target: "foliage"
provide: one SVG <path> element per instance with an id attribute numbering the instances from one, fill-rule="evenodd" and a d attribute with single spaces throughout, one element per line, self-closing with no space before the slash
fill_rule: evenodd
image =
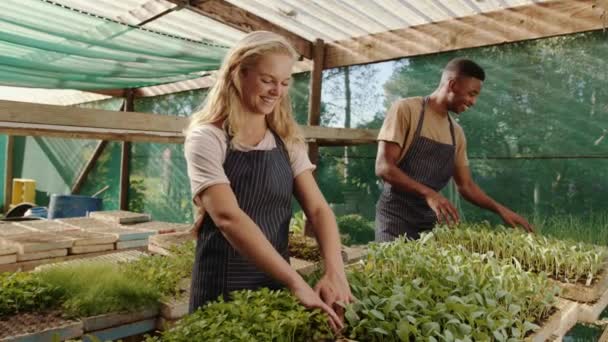
<path id="1" fill-rule="evenodd" d="M 129 182 L 129 186 L 128 207 L 130 211 L 141 213 L 144 212 L 144 208 L 145 194 L 146 189 L 145 184 L 143 179 L 137 179 L 131 178 Z"/>
<path id="2" fill-rule="evenodd" d="M 373 223 L 367 220 L 360 215 L 356 214 L 351 214 L 338 217 L 337 219 L 337 223 L 341 234 L 345 234 L 348 235 L 348 244 L 353 245 L 366 244 L 375 239 L 375 233 Z"/>
<path id="3" fill-rule="evenodd" d="M 443 247 L 428 241 L 409 242 L 401 238 L 391 243 L 371 245 L 367 259 L 358 270 L 349 272 L 349 279 L 354 296 L 360 300 L 347 306 L 346 314 L 347 326 L 346 337 L 368 341 L 456 341 L 521 340 L 526 334 L 538 328 L 536 324 L 547 318 L 552 311 L 559 288 L 551 284 L 545 275 L 525 272 L 517 266 L 499 261 L 488 254 L 475 254 L 458 247 L 449 246 Z"/>
<path id="4" fill-rule="evenodd" d="M 291 233 L 289 236 L 289 255 L 296 258 L 314 262 L 320 261 L 322 258 L 319 247 L 316 241 L 312 238 L 306 236 L 302 234 Z"/>
<path id="5" fill-rule="evenodd" d="M 583 281 L 589 286 L 605 265 L 608 257 L 608 249 L 604 247 L 530 234 L 518 229 L 512 229 L 501 226 L 492 228 L 487 224 L 463 224 L 451 229 L 442 225 L 433 230 L 434 240 L 443 246 L 454 245 L 460 245 L 473 252 L 482 253 L 492 252 L 497 258 L 506 260 L 521 266 L 525 270 L 536 272 L 544 272 L 559 281 L 576 283 Z"/>
<path id="6" fill-rule="evenodd" d="M 231 293 L 233 301 L 225 302 L 221 299 L 207 305 L 202 309 L 181 319 L 174 328 L 163 333 L 162 337 L 147 338 L 147 342 L 163 341 L 168 342 L 197 341 L 274 341 L 278 342 L 297 341 L 318 341 L 329 340 L 333 338 L 326 316 L 317 309 L 312 311 L 306 309 L 290 294 L 285 291 L 271 291 L 265 288 L 257 291 L 244 290 Z"/>
<path id="7" fill-rule="evenodd" d="M 608 214 L 604 213 L 602 214 L 592 213 L 583 217 L 585 218 L 572 215 L 551 216 L 546 218 L 533 218 L 533 224 L 537 232 L 543 235 L 551 236 L 560 239 L 574 239 L 577 241 L 606 246 L 608 245 Z"/>
<path id="8" fill-rule="evenodd" d="M 23 312 L 44 310 L 50 308 L 59 303 L 61 294 L 59 287 L 53 284 L 49 284 L 43 281 L 31 273 L 17 272 L 13 273 L 4 273 L 0 274 L 0 317 Z"/>
<path id="9" fill-rule="evenodd" d="M 292 218 L 291 218 L 289 231 L 292 233 L 296 234 L 303 235 L 305 231 L 305 227 L 306 217 L 303 211 L 300 210 L 293 214 Z"/>
<path id="10" fill-rule="evenodd" d="M 188 241 L 188 242 L 170 249 L 171 254 L 169 256 L 153 255 L 146 256 L 132 262 L 126 263 L 122 265 L 123 271 L 131 277 L 139 279 L 154 286 L 159 291 L 162 296 L 166 296 L 175 297 L 181 294 L 180 281 L 191 276 L 194 261 L 195 241 Z"/>
<path id="11" fill-rule="evenodd" d="M 72 317 L 87 317 L 111 312 L 132 311 L 157 306 L 160 295 L 154 284 L 140 278 L 134 277 L 122 271 L 118 265 L 103 263 L 85 263 L 87 264 L 69 265 L 47 268 L 35 274 L 40 282 L 57 289 L 56 298 L 61 297 L 65 314 Z"/>

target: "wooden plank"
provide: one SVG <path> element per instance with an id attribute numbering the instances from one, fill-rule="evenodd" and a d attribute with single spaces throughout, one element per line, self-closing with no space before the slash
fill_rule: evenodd
<path id="1" fill-rule="evenodd" d="M 172 298 L 162 299 L 160 303 L 160 310 L 162 318 L 167 320 L 172 321 L 179 319 L 188 314 L 189 308 L 189 296 L 184 296 L 180 298 Z"/>
<path id="2" fill-rule="evenodd" d="M 181 132 L 186 126 L 188 119 L 183 117 L 132 112 L 125 112 L 62 106 L 48 105 L 0 100 L 0 122 L 15 123 L 17 127 L 22 124 L 56 125 L 79 128 L 86 127 L 112 130 L 116 129 L 128 131 L 141 131 L 141 133 L 167 132 L 176 133 Z M 12 127 L 5 124 L 3 126 Z"/>
<path id="3" fill-rule="evenodd" d="M 63 249 L 59 249 L 47 250 L 38 252 L 34 252 L 22 254 L 17 254 L 17 262 L 23 262 L 35 260 L 46 259 L 61 257 L 68 255 L 68 249 L 64 248 Z"/>
<path id="4" fill-rule="evenodd" d="M 359 129 L 339 128 L 335 128 L 316 126 L 303 126 L 302 130 L 307 141 L 316 141 L 320 145 L 326 145 L 338 142 L 343 143 L 361 144 L 370 143 L 375 143 L 379 130 L 373 129 Z"/>
<path id="5" fill-rule="evenodd" d="M 544 322 L 539 330 L 535 331 L 532 335 L 525 338 L 524 341 L 540 342 L 561 340 L 564 336 L 577 322 L 578 310 L 578 304 L 564 299 L 559 299 L 557 306 L 557 311 Z"/>
<path id="6" fill-rule="evenodd" d="M 82 318 L 83 327 L 85 333 L 123 325 L 130 323 L 141 321 L 155 317 L 159 314 L 159 308 L 150 308 L 133 312 L 123 312 L 103 314 L 101 315 Z"/>
<path id="7" fill-rule="evenodd" d="M 127 113 L 123 112 L 18 102 L 0 100 L 0 133 L 16 135 L 45 136 L 67 138 L 111 140 L 138 142 L 183 143 L 182 131 L 188 124 L 189 118 L 169 115 L 162 115 L 132 112 Z M 306 140 L 320 145 L 331 144 L 357 144 L 374 143 L 379 130 L 332 128 L 327 127 L 299 126 Z"/>
<path id="8" fill-rule="evenodd" d="M 115 248 L 116 250 L 120 250 L 132 248 L 136 248 L 145 247 L 147 248 L 148 244 L 148 239 L 144 239 L 140 240 L 135 240 L 121 241 L 117 241 L 115 244 Z"/>
<path id="9" fill-rule="evenodd" d="M 53 325 L 41 331 L 29 332 L 19 335 L 2 337 L 1 341 L 10 342 L 28 342 L 51 341 L 57 340 L 58 341 L 64 341 L 79 338 L 83 333 L 83 326 L 81 321 L 66 321 L 60 323 L 57 325 Z"/>
<path id="10" fill-rule="evenodd" d="M 10 206 L 12 191 L 13 167 L 13 159 L 14 141 L 14 137 L 8 134 L 7 139 L 5 158 L 4 193 L 4 212 L 8 211 Z"/>
<path id="11" fill-rule="evenodd" d="M 130 160 L 131 142 L 123 141 L 121 147 L 121 153 L 120 176 L 119 199 L 119 208 L 122 210 L 128 210 L 128 198 L 130 178 L 130 167 L 129 169 Z M 124 112 L 132 112 L 134 109 L 134 93 L 132 89 L 128 89 L 126 92 L 126 96 L 124 104 Z"/>
<path id="12" fill-rule="evenodd" d="M 101 140 L 97 145 L 94 150 L 90 158 L 77 177 L 71 189 L 71 194 L 78 194 L 82 186 L 88 175 L 95 165 L 100 156 L 107 145 L 108 141 L 106 140 Z"/>
<path id="13" fill-rule="evenodd" d="M 184 143 L 184 138 L 181 133 L 171 132 L 147 132 L 130 130 L 110 129 L 103 129 L 87 127 L 60 126 L 56 125 L 40 125 L 21 123 L 23 124 L 0 122 L 0 133 L 18 136 L 37 136 L 76 139 L 108 140 L 117 141 L 142 142 L 167 143 Z"/>
<path id="14" fill-rule="evenodd" d="M 309 93 L 309 108 L 307 121 L 309 126 L 318 126 L 320 122 L 321 94 L 322 86 L 322 75 L 324 59 L 324 41 L 320 39 L 317 39 L 313 47 L 313 68 L 311 74 Z M 313 164 L 317 164 L 319 155 L 318 146 L 316 142 L 312 141 L 308 143 L 308 152 L 309 158 Z"/>
<path id="15" fill-rule="evenodd" d="M 607 324 L 603 333 L 600 337 L 598 341 L 599 342 L 608 342 L 608 326 Z"/>
<path id="16" fill-rule="evenodd" d="M 599 298 L 598 300 L 592 303 L 581 303 L 579 310 L 578 321 L 586 323 L 592 323 L 599 319 L 601 314 L 608 306 L 608 288 Z"/>
<path id="17" fill-rule="evenodd" d="M 156 318 L 153 318 L 123 325 L 102 330 L 99 331 L 89 332 L 83 337 L 83 341 L 87 342 L 100 341 L 112 341 L 128 337 L 142 334 L 154 331 L 156 324 Z M 95 337 L 96 339 L 92 339 L 91 337 Z"/>
<path id="18" fill-rule="evenodd" d="M 313 67 L 311 75 L 309 92 L 310 90 L 309 99 L 308 125 L 313 126 L 318 126 L 320 122 L 321 93 L 322 87 L 322 75 L 324 60 L 324 41 L 320 39 L 317 39 L 314 45 Z"/>
<path id="19" fill-rule="evenodd" d="M 73 239 L 68 237 L 64 237 L 54 234 L 42 232 L 30 232 L 26 233 L 18 234 L 4 237 L 0 240 L 7 244 L 17 247 L 19 254 L 42 252 L 51 250 L 66 249 L 73 246 Z"/>
<path id="20" fill-rule="evenodd" d="M 129 165 L 130 155 L 131 143 L 127 141 L 123 141 L 121 147 L 121 153 L 120 176 L 119 199 L 119 208 L 122 210 L 128 210 L 128 202 L 129 180 Z"/>
<path id="21" fill-rule="evenodd" d="M 324 54 L 325 50 L 324 41 L 318 38 L 313 46 L 313 64 L 310 81 L 309 92 L 309 103 L 307 123 L 309 128 L 320 125 L 321 94 L 322 86 L 322 74 L 325 55 Z M 315 141 L 309 141 L 307 145 L 308 155 L 310 160 L 313 164 L 317 165 L 319 161 L 319 144 Z M 313 236 L 313 232 L 310 220 L 306 219 L 304 231 L 305 235 L 309 236 Z M 316 178 L 318 173 L 314 170 L 312 175 Z"/>
<path id="22" fill-rule="evenodd" d="M 77 139 L 97 139 L 119 141 L 142 142 L 169 143 L 175 143 L 180 144 L 184 142 L 184 138 L 181 132 L 147 132 L 131 130 L 113 129 L 105 129 L 86 127 L 80 127 L 53 125 L 40 125 L 24 123 L 19 124 L 15 123 L 0 122 L 0 133 L 15 135 L 55 137 Z M 378 130 L 368 129 L 351 129 L 324 127 L 301 126 L 300 128 L 306 140 L 311 142 L 315 142 L 321 146 L 326 146 L 366 144 L 375 143 L 378 132 Z M 184 120 L 185 125 L 188 120 Z"/>
<path id="23" fill-rule="evenodd" d="M 115 249 L 115 245 L 114 243 L 111 243 L 107 244 L 99 244 L 91 245 L 75 246 L 68 249 L 68 254 L 72 255 L 79 254 L 85 254 L 106 251 L 110 251 Z"/>
<path id="24" fill-rule="evenodd" d="M 42 265 L 67 261 L 72 261 L 78 259 L 92 258 L 93 257 L 116 253 L 118 252 L 114 250 L 110 251 L 97 252 L 88 254 L 69 255 L 61 257 L 52 258 L 48 259 L 42 259 L 23 262 L 19 262 L 12 264 L 0 265 L 0 273 L 5 272 L 28 271 Z M 144 251 L 146 248 L 134 248 L 133 251 Z M 119 251 L 122 252 L 126 252 L 130 250 Z"/>
<path id="25" fill-rule="evenodd" d="M 406 57 L 492 45 L 549 37 L 602 29 L 603 23 L 600 17 L 602 11 L 594 6 L 595 0 L 558 0 L 526 5 L 432 23 L 394 30 L 346 40 L 328 43 L 326 47 L 324 68 L 370 63 Z"/>
<path id="26" fill-rule="evenodd" d="M 103 151 L 107 145 L 108 141 L 106 140 L 101 140 L 96 147 L 87 163 L 83 168 L 80 173 L 77 177 L 71 189 L 71 194 L 78 194 L 82 185 L 86 179 L 89 173 L 93 168 L 95 164 L 101 155 Z M 121 106 L 121 111 L 124 111 L 126 104 L 125 100 Z M 125 93 L 124 89 L 122 93 Z"/>
<path id="27" fill-rule="evenodd" d="M 121 210 L 112 210 L 108 211 L 99 211 L 91 212 L 89 215 L 90 218 L 99 220 L 114 224 L 127 225 L 121 228 L 138 228 L 134 225 L 138 223 L 149 222 L 151 219 L 151 215 L 147 213 L 140 213 L 132 212 Z"/>
<path id="28" fill-rule="evenodd" d="M 294 47 L 299 54 L 306 58 L 310 59 L 312 55 L 312 44 L 307 40 L 285 29 L 232 4 L 224 0 L 208 0 L 195 2 L 190 1 L 191 5 L 185 7 L 197 13 L 210 18 L 241 31 L 249 33 L 253 31 L 262 30 L 274 32 L 284 36 Z M 179 5 L 183 5 L 188 2 L 181 0 L 168 0 Z"/>

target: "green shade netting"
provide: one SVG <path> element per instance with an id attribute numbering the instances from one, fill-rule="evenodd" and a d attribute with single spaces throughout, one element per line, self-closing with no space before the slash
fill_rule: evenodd
<path id="1" fill-rule="evenodd" d="M 218 69 L 227 47 L 207 42 L 190 40 L 120 23 L 109 19 L 84 13 L 58 5 L 48 0 L 1 0 L 0 5 L 0 84 L 9 86 L 90 90 L 95 89 L 133 88 L 180 81 L 199 77 L 206 71 Z"/>
<path id="2" fill-rule="evenodd" d="M 605 61 L 608 54 L 608 32 L 600 31 L 409 58 L 382 64 L 351 67 L 349 76 L 351 100 L 350 107 L 346 107 L 345 68 L 324 71 L 321 124 L 346 127 L 347 108 L 354 128 L 380 128 L 391 103 L 399 98 L 429 94 L 436 88 L 442 69 L 449 60 L 455 57 L 470 57 L 485 68 L 487 75 L 482 92 L 475 106 L 456 118 L 465 131 L 472 176 L 485 192 L 501 203 L 530 218 L 572 215 L 586 222 L 597 216 L 604 217 L 608 212 L 608 120 L 608 68 Z M 357 213 L 374 220 L 375 206 L 383 184 L 375 174 L 376 144 L 347 147 L 321 147 L 317 173 L 320 187 L 338 215 Z M 500 222 L 496 215 L 469 204 L 450 186 L 443 193 L 460 208 L 461 217 L 469 221 L 490 220 Z M 367 104 L 380 97 L 380 104 L 372 108 Z M 597 240 L 606 235 L 606 230 L 597 230 Z"/>

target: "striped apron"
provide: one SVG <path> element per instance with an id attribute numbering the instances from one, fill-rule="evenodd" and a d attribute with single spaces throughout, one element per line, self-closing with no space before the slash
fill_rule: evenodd
<path id="1" fill-rule="evenodd" d="M 278 135 L 273 132 L 277 147 L 271 150 L 256 150 L 244 152 L 231 149 L 229 137 L 226 159 L 223 166 L 240 208 L 257 224 L 275 249 L 289 262 L 288 249 L 288 233 L 292 210 L 291 204 L 293 192 L 293 174 L 285 145 Z M 260 270 L 232 247 L 214 223 L 210 216 L 206 215 L 203 220 L 196 247 L 192 279 L 189 311 L 191 312 L 222 295 L 227 300 L 231 291 L 264 287 L 275 289 L 281 288 L 282 285 Z"/>
<path id="2" fill-rule="evenodd" d="M 423 197 L 394 188 L 391 184 L 385 182 L 383 190 L 376 207 L 376 217 L 375 221 L 376 229 L 375 237 L 376 241 L 391 241 L 403 234 L 412 239 L 418 239 L 422 231 L 432 229 L 438 219 Z M 435 141 L 420 135 L 423 125 L 428 96 L 423 101 L 420 117 L 413 140 L 403 159 L 399 162 L 398 166 L 403 172 L 416 181 L 425 185 L 438 192 L 448 183 L 454 172 L 455 144 L 454 126 L 448 114 L 452 144 L 446 144 Z"/>

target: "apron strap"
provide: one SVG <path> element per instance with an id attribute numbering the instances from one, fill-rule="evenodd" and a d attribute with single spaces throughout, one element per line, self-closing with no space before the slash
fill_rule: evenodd
<path id="1" fill-rule="evenodd" d="M 414 139 L 418 138 L 420 136 L 423 124 L 425 111 L 426 104 L 428 103 L 429 97 L 427 96 L 423 98 L 423 100 L 419 117 L 419 121 L 415 132 Z M 404 141 L 404 145 L 405 147 L 405 143 Z"/>
<path id="2" fill-rule="evenodd" d="M 448 112 L 448 119 L 450 127 L 450 131 L 452 140 L 452 145 L 455 146 L 456 146 L 455 138 L 454 127 L 452 120 L 453 120 L 449 114 Z"/>

